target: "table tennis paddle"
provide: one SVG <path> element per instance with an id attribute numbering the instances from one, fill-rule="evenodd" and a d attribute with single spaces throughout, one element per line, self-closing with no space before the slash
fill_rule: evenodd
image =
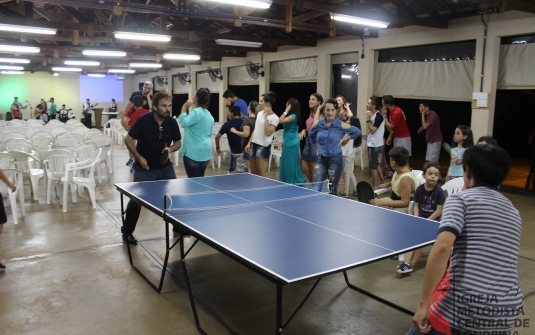
<path id="1" fill-rule="evenodd" d="M 357 198 L 359 202 L 361 202 L 369 204 L 369 200 L 375 199 L 375 194 L 372 185 L 366 181 L 361 181 L 357 183 Z"/>
<path id="2" fill-rule="evenodd" d="M 169 157 L 169 151 L 167 150 L 165 150 L 161 153 L 160 158 L 160 165 L 163 165 L 168 161 Z"/>

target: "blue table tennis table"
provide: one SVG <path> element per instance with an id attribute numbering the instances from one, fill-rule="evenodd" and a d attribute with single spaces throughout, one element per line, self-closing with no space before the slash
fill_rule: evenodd
<path id="1" fill-rule="evenodd" d="M 121 195 L 121 211 L 124 222 L 125 209 L 123 195 L 133 200 L 162 218 L 165 223 L 166 251 L 159 286 L 154 285 L 133 263 L 129 243 L 127 247 L 131 266 L 158 293 L 162 288 L 170 250 L 180 242 L 180 257 L 185 281 L 197 329 L 202 334 L 206 334 L 200 324 L 184 258 L 200 240 L 276 284 L 276 334 L 280 334 L 307 300 L 322 278 L 329 275 L 342 272 L 348 286 L 401 311 L 412 315 L 411 311 L 353 285 L 349 281 L 346 271 L 364 265 L 432 244 L 436 238 L 439 223 L 323 193 L 303 187 L 286 184 L 278 181 L 249 174 L 235 174 L 199 178 L 115 184 Z M 282 299 L 284 286 L 315 279 L 315 283 L 298 307 L 284 324 L 282 318 Z M 172 245 L 169 236 L 169 222 L 179 229 L 179 237 Z M 187 252 L 182 242 L 186 234 L 197 238 Z"/>

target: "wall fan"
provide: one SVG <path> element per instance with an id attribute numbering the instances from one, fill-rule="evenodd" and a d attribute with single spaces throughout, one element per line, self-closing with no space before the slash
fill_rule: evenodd
<path id="1" fill-rule="evenodd" d="M 185 86 L 187 82 L 188 83 L 191 83 L 190 73 L 178 73 L 176 76 L 178 80 L 181 84 Z"/>
<path id="2" fill-rule="evenodd" d="M 206 72 L 210 77 L 210 79 L 214 82 L 218 81 L 216 80 L 218 79 L 222 80 L 223 78 L 223 76 L 220 69 L 213 69 L 210 67 L 208 67 Z"/>
<path id="3" fill-rule="evenodd" d="M 259 70 L 263 68 L 263 65 L 257 65 L 250 61 L 247 61 L 245 66 L 248 73 L 253 79 L 258 79 L 258 77 L 259 75 L 263 77 L 264 77 L 265 73 L 266 72 L 262 71 Z"/>
<path id="4" fill-rule="evenodd" d="M 154 79 L 156 84 L 161 87 L 165 87 L 167 84 L 167 77 L 165 76 L 155 76 Z"/>

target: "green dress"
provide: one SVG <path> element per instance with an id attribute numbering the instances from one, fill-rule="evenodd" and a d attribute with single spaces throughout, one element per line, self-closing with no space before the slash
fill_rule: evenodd
<path id="1" fill-rule="evenodd" d="M 300 142 L 298 136 L 298 126 L 297 117 L 295 114 L 291 114 L 292 122 L 283 125 L 284 132 L 283 133 L 283 147 L 280 165 L 280 173 L 279 177 L 280 181 L 292 184 L 301 184 L 306 182 L 306 179 L 303 174 L 299 162 L 299 158 Z"/>

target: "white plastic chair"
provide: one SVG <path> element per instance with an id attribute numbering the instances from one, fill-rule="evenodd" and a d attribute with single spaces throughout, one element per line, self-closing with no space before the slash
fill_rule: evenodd
<path id="1" fill-rule="evenodd" d="M 44 170 L 39 168 L 35 168 L 35 165 L 39 164 L 40 160 L 36 157 L 30 154 L 24 152 L 16 151 L 12 151 L 11 153 L 16 159 L 16 165 L 22 176 L 29 178 L 34 201 L 35 200 L 38 200 L 38 187 L 39 181 L 44 175 Z"/>
<path id="2" fill-rule="evenodd" d="M 83 142 L 71 134 L 65 133 L 67 134 L 61 135 L 54 141 L 54 145 L 57 146 L 76 146 Z"/>
<path id="3" fill-rule="evenodd" d="M 13 216 L 14 224 L 18 224 L 18 211 L 16 203 L 17 201 L 17 196 L 18 196 L 21 209 L 21 216 L 24 217 L 25 215 L 25 210 L 24 193 L 22 176 L 20 172 L 16 169 L 10 168 L 12 169 L 3 169 L 4 174 L 13 182 L 18 186 L 14 192 L 8 187 L 8 198 L 9 198 Z"/>
<path id="4" fill-rule="evenodd" d="M 29 153 L 32 153 L 35 149 L 32 143 L 26 139 L 22 139 L 18 138 L 20 139 L 11 139 L 7 141 L 6 140 L 5 146 L 7 151 L 21 151 Z"/>
<path id="5" fill-rule="evenodd" d="M 445 183 L 442 187 L 443 191 L 447 193 L 447 197 L 453 194 L 461 192 L 464 186 L 464 178 L 460 177 L 451 180 Z"/>
<path id="6" fill-rule="evenodd" d="M 97 145 L 97 147 L 102 149 L 100 156 L 99 163 L 105 163 L 106 168 L 109 182 L 110 177 L 113 172 L 113 165 L 111 157 L 112 155 L 112 142 L 111 138 L 110 138 L 105 135 L 101 134 L 93 137 L 88 141 L 93 142 Z M 102 183 L 102 174 L 98 165 L 96 171 L 98 173 L 98 177 L 99 183 Z"/>
<path id="7" fill-rule="evenodd" d="M 36 137 L 51 137 L 49 138 L 54 139 L 54 135 L 51 132 L 43 130 L 36 131 L 38 132 L 33 133 L 30 140 Z"/>
<path id="8" fill-rule="evenodd" d="M 421 170 L 412 169 L 413 174 L 415 175 L 420 185 L 426 182 L 423 176 L 423 171 Z"/>
<path id="9" fill-rule="evenodd" d="M 27 139 L 25 135 L 21 133 L 17 132 L 7 132 L 9 133 L 5 133 L 2 137 L 3 137 L 3 141 L 6 142 L 9 140 L 14 139 Z"/>
<path id="10" fill-rule="evenodd" d="M 65 170 L 65 177 L 61 178 L 63 185 L 63 195 L 62 199 L 63 203 L 63 212 L 67 212 L 67 199 L 68 187 L 71 186 L 71 190 L 73 203 L 77 203 L 75 187 L 83 187 L 87 189 L 94 209 L 96 209 L 95 181 L 94 174 L 95 167 L 99 164 L 99 160 L 102 150 L 100 147 L 98 150 L 94 151 L 91 157 L 81 162 L 71 163 L 67 164 Z M 88 170 L 90 171 L 87 177 L 81 176 L 77 176 L 77 171 Z"/>
<path id="11" fill-rule="evenodd" d="M 271 146 L 271 152 L 268 165 L 268 171 L 270 171 L 271 164 L 272 158 L 274 155 L 276 162 L 277 166 L 280 166 L 280 159 L 282 155 L 283 143 L 283 129 L 276 131 L 273 138 Z"/>
<path id="12" fill-rule="evenodd" d="M 100 130 L 96 129 L 89 129 L 83 136 L 83 140 L 86 141 L 87 141 L 93 137 L 97 135 L 103 135 L 103 134 Z"/>
<path id="13" fill-rule="evenodd" d="M 83 136 L 80 134 L 69 132 L 67 133 L 65 133 L 58 136 L 58 140 L 59 138 L 64 139 L 69 138 L 73 138 L 80 143 L 84 142 L 83 141 Z"/>
<path id="14" fill-rule="evenodd" d="M 0 169 L 16 169 L 16 157 L 9 153 L 6 153 L 0 152 Z M 0 191 L 4 194 L 8 193 L 7 192 L 7 188 L 5 184 L 4 183 L 0 183 Z"/>
<path id="15" fill-rule="evenodd" d="M 58 183 L 65 175 L 66 164 L 73 163 L 76 161 L 74 155 L 70 152 L 66 150 L 52 150 L 45 154 L 43 162 L 45 167 L 47 178 L 47 204 L 50 204 L 50 190 L 53 182 Z M 56 194 L 57 196 L 57 189 Z"/>
<path id="16" fill-rule="evenodd" d="M 68 133 L 68 128 L 66 127 L 58 126 L 50 128 L 50 132 L 55 136 L 53 137 L 57 138 L 61 135 L 65 133 Z"/>

